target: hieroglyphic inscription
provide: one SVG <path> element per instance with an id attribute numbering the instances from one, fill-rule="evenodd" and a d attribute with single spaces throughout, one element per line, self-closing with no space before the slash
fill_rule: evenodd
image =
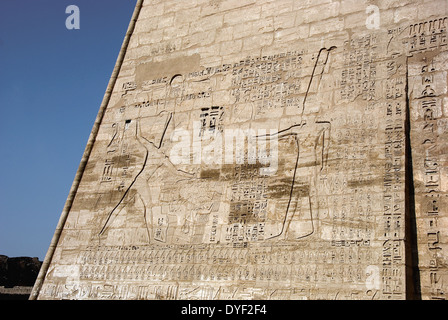
<path id="1" fill-rule="evenodd" d="M 445 162 L 443 147 L 444 143 L 440 140 L 444 135 L 445 130 L 440 128 L 446 121 L 442 110 L 443 100 L 447 90 L 447 81 L 440 69 L 446 56 L 446 51 L 438 51 L 430 58 L 426 58 L 421 54 L 417 54 L 409 60 L 413 70 L 410 79 L 413 90 L 410 94 L 412 111 L 414 116 L 415 126 L 412 132 L 414 152 L 414 158 L 418 154 L 414 171 L 416 178 L 422 183 L 416 186 L 417 216 L 417 224 L 419 228 L 420 270 L 422 281 L 422 298 L 427 299 L 446 299 L 446 287 L 447 275 L 446 268 L 443 268 L 444 262 L 445 235 L 442 221 L 446 215 L 443 204 L 445 191 L 443 184 L 444 179 L 441 171 Z"/>
<path id="2" fill-rule="evenodd" d="M 204 135 L 206 131 L 209 135 L 213 135 L 217 132 L 222 133 L 223 131 L 222 124 L 224 113 L 223 107 L 216 106 L 207 107 L 201 108 L 200 123 L 201 121 L 200 136 Z"/>
<path id="3" fill-rule="evenodd" d="M 276 297 L 355 298 L 367 299 L 383 297 L 401 298 L 403 293 L 402 246 L 402 160 L 403 144 L 402 105 L 404 81 L 399 77 L 381 82 L 376 71 L 395 73 L 396 65 L 377 62 L 376 49 L 369 48 L 371 37 L 356 40 L 339 52 L 334 47 L 321 49 L 314 53 L 292 52 L 255 58 L 179 76 L 146 80 L 125 95 L 129 102 L 114 111 L 121 120 L 104 127 L 107 144 L 105 151 L 115 166 L 110 174 L 113 185 L 104 185 L 95 207 L 104 207 L 94 219 L 89 244 L 77 257 L 74 285 L 62 288 L 57 284 L 50 289 L 59 297 L 84 298 L 111 298 L 184 299 L 225 297 L 236 298 Z M 261 157 L 270 158 L 264 147 L 251 155 L 246 146 L 241 155 L 237 153 L 234 164 L 176 166 L 170 161 L 169 152 L 174 124 L 182 123 L 193 132 L 192 139 L 197 139 L 208 147 L 209 138 L 219 141 L 234 120 L 245 119 L 238 129 L 248 133 L 247 138 L 255 138 L 257 126 L 266 122 L 272 110 L 280 110 L 276 117 L 281 117 L 287 107 L 288 114 L 272 132 L 264 125 L 259 136 L 278 139 L 278 168 L 273 176 L 262 174 Z M 341 102 L 351 112 L 344 114 L 329 106 L 328 115 L 318 117 L 319 107 L 326 104 L 318 94 L 335 54 L 348 57 L 345 50 L 354 51 L 356 57 L 347 61 L 346 67 L 357 72 L 350 82 L 359 92 Z M 384 187 L 381 191 L 382 175 L 375 173 L 376 144 L 382 138 L 385 144 Z M 371 115 L 379 112 L 387 113 L 384 136 L 378 133 L 379 120 Z M 388 102 L 377 102 L 376 90 L 385 87 Z M 129 97 L 140 91 L 149 93 L 146 100 L 132 101 Z M 230 99 L 221 101 L 215 87 L 223 87 Z M 293 290 L 297 283 L 316 288 L 307 292 Z M 383 217 L 383 235 L 378 234 L 374 222 Z M 248 103 L 256 108 L 254 113 L 241 112 Z M 239 285 L 246 281 L 253 281 L 250 292 Z M 350 283 L 351 290 L 339 290 L 340 283 Z M 129 118 L 129 112 L 139 114 L 139 118 Z M 348 90 L 342 81 L 338 90 Z M 304 63 L 308 65 L 307 74 L 301 69 Z M 98 280 L 108 285 L 93 286 Z M 104 166 L 102 172 L 110 173 Z"/>
<path id="4" fill-rule="evenodd" d="M 237 102 L 244 103 L 254 102 L 257 106 L 256 113 L 267 112 L 274 108 L 280 108 L 293 105 L 297 105 L 299 102 L 298 94 L 300 89 L 300 81 L 302 56 L 303 52 L 289 52 L 256 58 L 249 58 L 233 65 L 232 76 L 232 89 L 231 93 L 235 98 Z"/>
<path id="5" fill-rule="evenodd" d="M 146 48 L 141 61 L 134 61 L 137 77 L 129 76 L 118 86 L 118 93 L 106 111 L 92 155 L 41 292 L 42 298 L 85 299 L 401 299 L 406 298 L 406 226 L 409 195 L 405 194 L 407 172 L 413 164 L 416 180 L 416 205 L 419 240 L 423 297 L 445 299 L 447 278 L 445 253 L 446 197 L 444 138 L 448 129 L 445 112 L 447 101 L 446 77 L 447 17 L 392 28 L 365 32 L 360 36 L 350 33 L 347 38 L 321 39 L 301 45 L 278 46 L 285 51 L 268 55 L 262 49 L 243 59 L 240 55 L 233 61 L 219 61 L 217 66 L 189 70 L 148 76 L 138 68 L 153 55 L 177 52 L 182 42 L 161 43 Z M 228 129 L 243 131 L 247 140 L 278 142 L 278 163 L 274 171 L 263 170 L 262 162 L 268 158 L 265 146 L 252 153 L 248 144 L 237 153 L 233 164 L 222 160 L 204 163 L 204 148 L 219 156 L 219 143 L 225 144 Z M 170 153 L 178 142 L 188 162 L 175 162 Z M 413 133 L 411 141 L 413 163 L 406 156 L 406 131 L 409 125 Z M 415 122 L 405 122 L 409 105 Z M 182 141 L 173 138 L 177 132 L 187 132 Z"/>
<path id="6" fill-rule="evenodd" d="M 386 136 L 384 149 L 386 161 L 384 167 L 385 171 L 384 178 L 384 211 L 383 222 L 384 238 L 382 259 L 383 265 L 383 293 L 385 297 L 395 299 L 403 297 L 405 291 L 403 277 L 405 271 L 403 266 L 404 262 L 404 227 L 405 219 L 404 196 L 404 150 L 405 146 L 404 127 L 404 103 L 403 99 L 399 100 L 404 94 L 405 78 L 395 78 L 387 81 L 391 87 L 397 87 L 392 91 L 397 93 L 387 96 L 386 119 L 385 137 Z"/>
<path id="7" fill-rule="evenodd" d="M 407 45 L 407 49 L 410 54 L 416 53 L 439 48 L 445 49 L 448 44 L 447 39 L 448 17 L 438 18 L 409 25 L 409 32 L 408 37 L 404 43 Z"/>
<path id="8" fill-rule="evenodd" d="M 267 216 L 267 188 L 266 181 L 258 175 L 259 167 L 255 165 L 244 164 L 242 165 L 237 165 L 234 170 L 234 182 L 231 186 L 230 208 L 228 220 L 228 225 L 225 240 L 234 243 L 263 240 L 264 236 L 265 221 Z"/>
<path id="9" fill-rule="evenodd" d="M 377 39 L 375 35 L 368 35 L 366 36 L 353 39 L 350 41 L 346 41 L 345 44 L 348 48 L 344 53 L 344 68 L 341 75 L 341 98 L 344 100 L 354 100 L 357 96 L 361 96 L 365 100 L 376 99 L 376 88 L 375 84 L 376 74 L 376 61 L 378 57 L 377 48 Z"/>
<path id="10" fill-rule="evenodd" d="M 59 298 L 96 299 L 136 299 L 136 293 L 140 299 L 208 299 L 226 297 L 225 291 L 230 293 L 226 298 L 239 299 L 268 296 L 274 299 L 306 297 L 310 293 L 304 294 L 291 288 L 291 283 L 300 283 L 307 285 L 331 286 L 341 282 L 349 283 L 353 286 L 363 287 L 368 276 L 366 264 L 378 257 L 373 256 L 370 248 L 362 246 L 350 247 L 346 246 L 320 251 L 319 246 L 299 249 L 289 245 L 282 252 L 271 246 L 255 248 L 233 248 L 229 246 L 220 246 L 202 245 L 200 246 L 179 246 L 174 248 L 167 246 L 97 246 L 86 248 L 80 257 L 79 284 L 64 287 L 56 286 L 48 286 L 48 292 Z M 244 288 L 238 288 L 237 283 L 242 281 L 256 281 L 263 286 L 252 286 L 252 294 Z M 338 298 L 338 293 L 329 290 L 325 298 Z M 205 286 L 194 285 L 200 281 L 205 281 L 209 284 Z M 191 284 L 187 286 L 180 286 L 179 281 Z M 93 284 L 107 281 L 110 285 Z M 283 292 L 281 296 L 274 296 L 278 291 Z M 147 285 L 159 281 L 159 285 Z M 342 294 L 339 298 L 348 298 Z M 112 284 L 119 281 L 121 285 Z M 275 281 L 275 286 L 270 286 Z"/>

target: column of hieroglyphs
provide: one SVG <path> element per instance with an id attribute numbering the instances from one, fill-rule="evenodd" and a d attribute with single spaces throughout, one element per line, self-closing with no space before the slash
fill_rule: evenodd
<path id="1" fill-rule="evenodd" d="M 409 73 L 409 88 L 411 131 L 411 141 L 415 194 L 415 208 L 417 232 L 419 274 L 422 299 L 446 299 L 448 278 L 446 250 L 447 250 L 447 212 L 446 208 L 447 194 L 447 151 L 447 78 L 446 69 L 448 44 L 447 39 L 448 17 L 442 16 L 411 24 L 407 36 L 406 44 L 409 51 L 408 69 Z"/>
<path id="2" fill-rule="evenodd" d="M 444 210 L 446 186 L 446 31 L 447 1 L 267 0 L 144 0 L 122 62 L 79 184 L 56 247 L 38 296 L 42 299 L 403 299 L 412 296 L 410 283 L 419 276 L 423 298 L 446 297 L 446 214 Z M 240 136 L 257 140 L 257 153 L 247 146 L 230 156 L 217 147 L 235 137 L 234 149 Z M 418 246 L 414 248 L 406 230 L 415 219 L 418 230 Z M 411 169 L 415 180 L 415 210 L 410 203 L 412 190 L 407 185 Z M 414 261 L 418 260 L 421 272 L 410 275 Z M 408 258 L 418 250 L 418 259 Z M 173 149 L 182 156 L 173 158 Z M 408 152 L 409 132 L 412 152 Z"/>

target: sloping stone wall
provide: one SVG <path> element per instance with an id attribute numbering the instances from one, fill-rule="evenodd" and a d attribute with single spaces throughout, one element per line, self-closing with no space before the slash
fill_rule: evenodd
<path id="1" fill-rule="evenodd" d="M 45 299 L 446 299 L 447 284 L 446 181 L 447 102 L 447 44 L 448 10 L 446 1 L 394 0 L 363 1 L 353 0 L 229 0 L 159 1 L 138 1 L 136 10 L 77 175 L 33 296 Z"/>

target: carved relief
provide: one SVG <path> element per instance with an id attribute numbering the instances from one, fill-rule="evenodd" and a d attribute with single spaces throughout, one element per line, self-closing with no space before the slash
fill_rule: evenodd
<path id="1" fill-rule="evenodd" d="M 443 231 L 445 185 L 442 171 L 446 162 L 440 140 L 446 136 L 446 69 L 446 17 L 425 22 L 325 41 L 321 43 L 291 44 L 287 51 L 253 56 L 187 72 L 166 74 L 144 79 L 141 71 L 136 81 L 125 81 L 120 92 L 121 100 L 107 109 L 86 176 L 93 178 L 80 188 L 74 207 L 79 218 L 67 224 L 84 230 L 81 236 L 64 229 L 62 243 L 76 252 L 70 263 L 76 267 L 69 276 L 63 277 L 56 260 L 40 293 L 42 298 L 105 299 L 405 299 L 407 294 L 407 228 L 410 214 L 416 214 L 419 231 L 422 277 L 426 277 L 421 291 L 432 298 L 445 298 L 446 272 L 444 255 L 446 236 Z M 410 212 L 406 182 L 412 165 L 416 182 L 416 212 Z M 175 50 L 159 44 L 149 55 Z M 411 165 L 408 151 L 411 146 L 413 161 Z"/>

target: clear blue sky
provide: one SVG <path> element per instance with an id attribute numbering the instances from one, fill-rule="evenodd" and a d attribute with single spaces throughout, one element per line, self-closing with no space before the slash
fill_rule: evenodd
<path id="1" fill-rule="evenodd" d="M 44 258 L 63 208 L 110 77 L 137 0 L 0 0 L 0 222 L 0 253 L 11 257 L 26 256 Z M 68 5 L 77 5 L 80 11 L 80 30 L 68 30 L 65 23 L 68 16 L 65 12 Z"/>

